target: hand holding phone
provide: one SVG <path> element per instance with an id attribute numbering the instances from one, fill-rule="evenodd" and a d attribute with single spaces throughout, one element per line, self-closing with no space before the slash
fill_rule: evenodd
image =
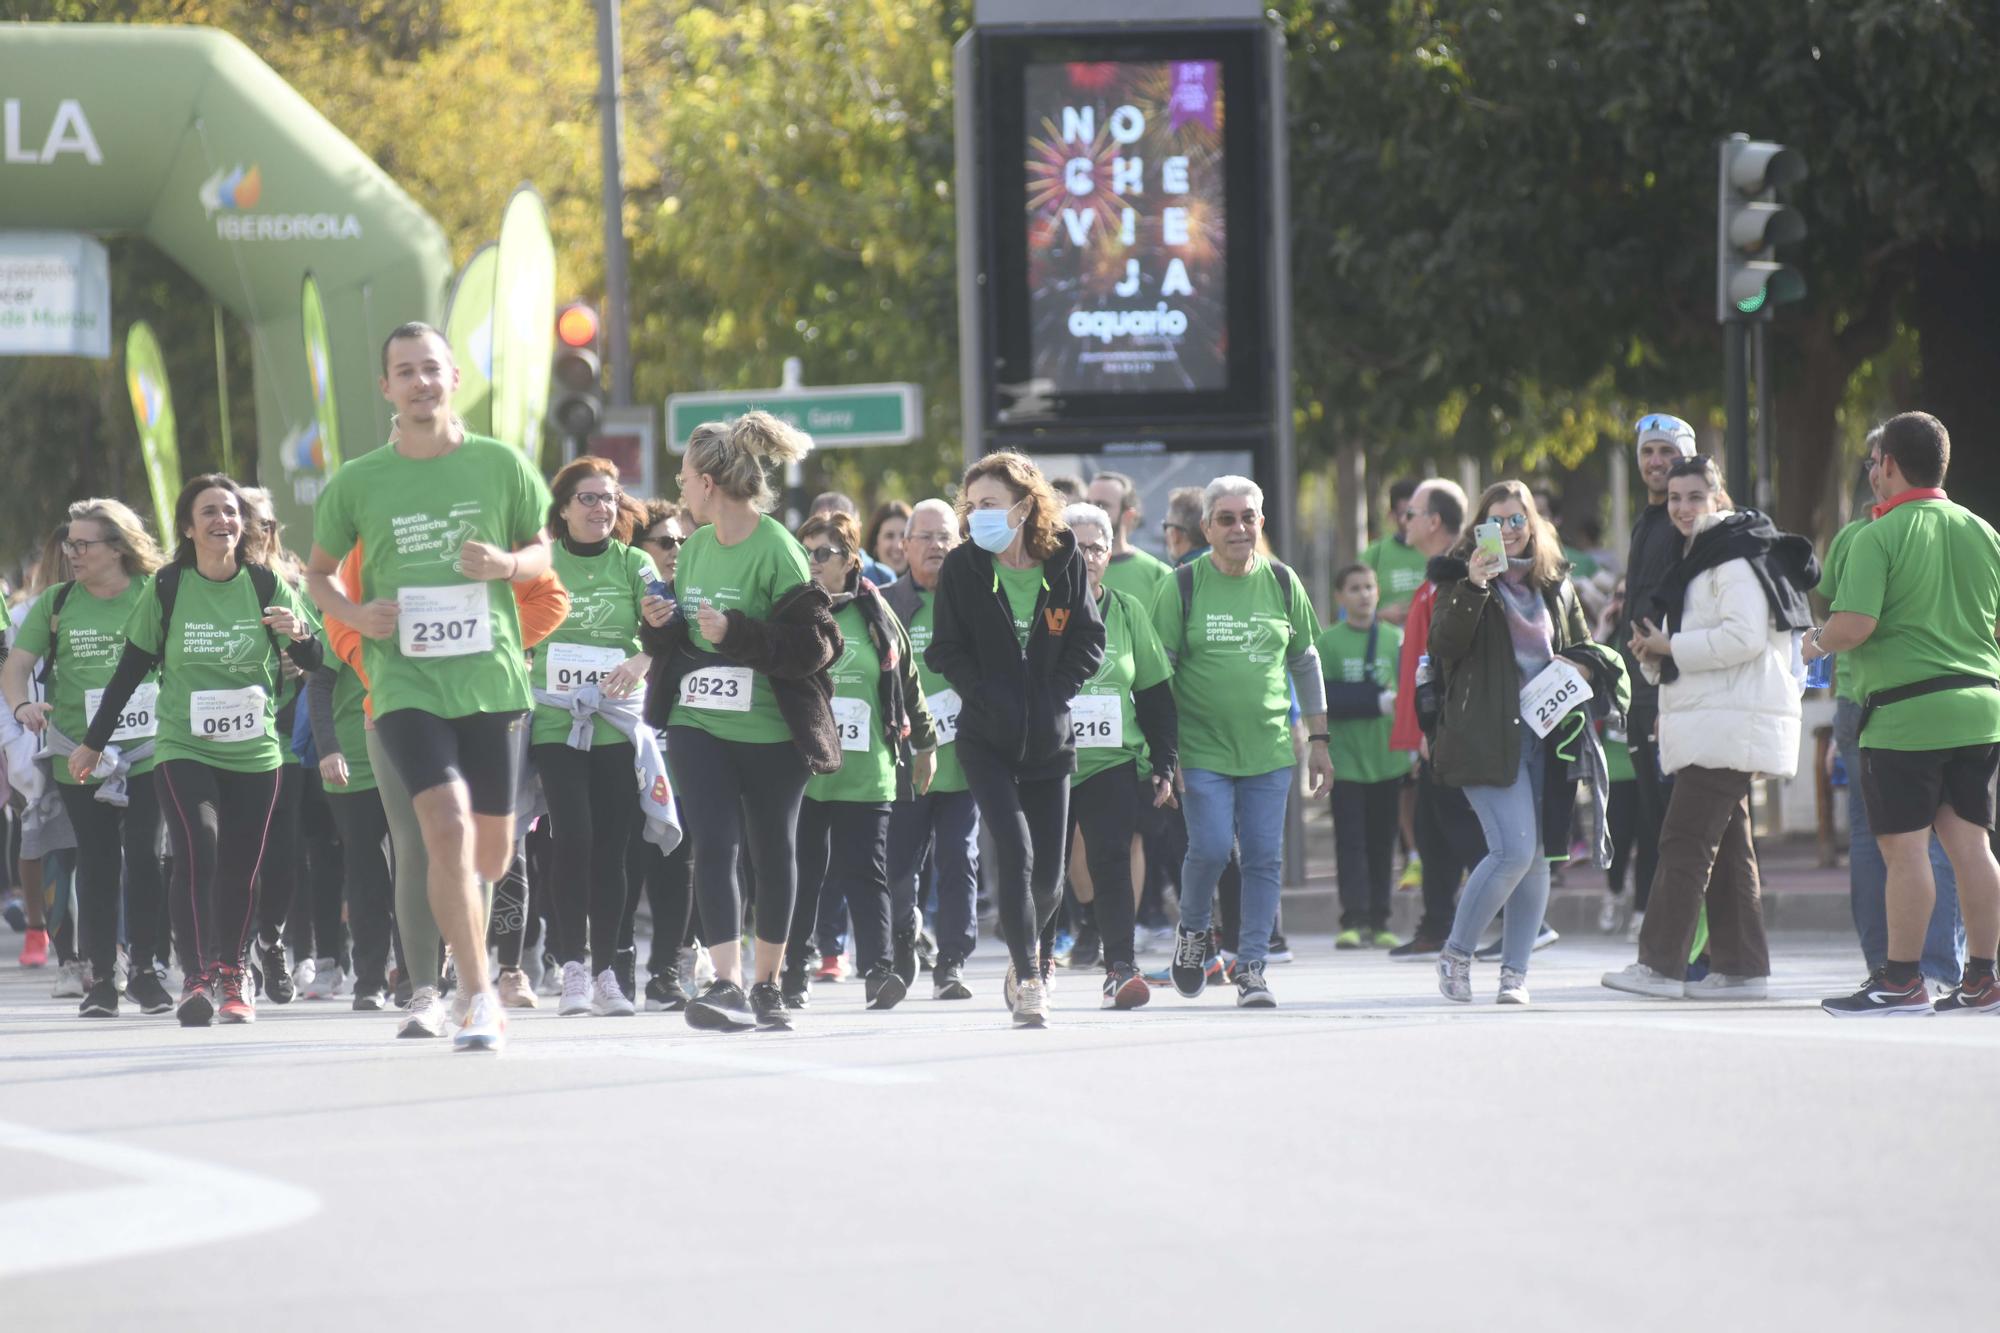
<path id="1" fill-rule="evenodd" d="M 1474 532 L 1477 551 L 1504 563 L 1506 556 L 1501 526 L 1498 522 L 1490 519 L 1475 526 Z"/>

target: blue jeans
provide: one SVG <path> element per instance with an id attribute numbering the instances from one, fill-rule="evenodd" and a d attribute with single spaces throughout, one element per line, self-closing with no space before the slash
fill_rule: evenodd
<path id="1" fill-rule="evenodd" d="M 1481 825 L 1488 851 L 1471 872 L 1463 889 L 1448 941 L 1449 947 L 1466 954 L 1472 953 L 1490 922 L 1504 911 L 1502 933 L 1502 966 L 1525 973 L 1549 900 L 1550 876 L 1541 838 L 1541 793 L 1544 769 L 1543 746 L 1524 733 L 1519 768 L 1514 782 L 1506 787 L 1467 785 L 1463 790 Z"/>
<path id="2" fill-rule="evenodd" d="M 1861 705 L 1847 700 L 1836 700 L 1835 741 L 1848 776 L 1847 807 L 1850 830 L 1850 898 L 1852 914 L 1867 965 L 1871 970 L 1883 967 L 1887 959 L 1886 865 L 1868 822 L 1861 788 L 1858 737 Z M 1965 947 L 1965 932 L 1959 909 L 1955 875 L 1935 833 L 1930 839 L 1930 858 L 1936 883 L 1936 899 L 1920 962 L 1922 973 L 1933 981 L 1949 985 L 1958 984 Z"/>
<path id="3" fill-rule="evenodd" d="M 1241 778 L 1200 769 L 1184 769 L 1184 812 L 1189 836 L 1182 875 L 1180 909 L 1182 927 L 1206 931 L 1211 925 L 1216 884 L 1234 849 L 1239 853 L 1242 885 L 1238 956 L 1245 964 L 1265 961 L 1279 906 L 1283 830 L 1292 770 L 1289 766 L 1269 773 Z"/>

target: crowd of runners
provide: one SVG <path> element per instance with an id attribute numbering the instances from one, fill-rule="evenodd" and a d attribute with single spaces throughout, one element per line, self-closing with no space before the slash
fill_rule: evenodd
<path id="1" fill-rule="evenodd" d="M 174 505 L 171 552 L 117 499 L 68 503 L 14 612 L 0 682 L 20 953 L 88 1018 L 173 1013 L 184 1027 L 253 1021 L 262 1003 L 336 999 L 393 1014 L 397 1035 L 498 1051 L 513 1008 L 610 1017 L 666 1010 L 709 1032 L 791 1028 L 819 982 L 857 976 L 869 1010 L 892 1010 L 927 976 L 932 1002 L 979 1004 L 965 970 L 990 912 L 1008 958 L 1000 999 L 1015 1026 L 1046 1025 L 1058 967 L 1098 975 L 1097 1003 L 1119 1011 L 1222 984 L 1247 1009 L 1277 1004 L 1268 970 L 1291 957 L 1278 915 L 1287 810 L 1294 793 L 1330 802 L 1342 914 L 1336 945 L 1430 964 L 1444 1001 L 1471 1002 L 1478 961 L 1497 961 L 1496 1001 L 1526 1006 L 1554 871 L 1582 859 L 1609 871 L 1602 926 L 1632 933 L 1638 958 L 1603 984 L 1663 1000 L 1763 1000 L 1770 972 L 1751 819 L 1752 784 L 1798 771 L 1802 691 L 1832 684 L 1850 790 L 1855 919 L 1870 978 L 1822 1007 L 1834 1016 L 1999 1012 L 2000 874 L 1990 845 L 2000 738 L 2000 539 L 1943 491 L 1950 439 L 1935 418 L 1906 412 L 1870 435 L 1866 477 L 1877 501 L 1825 554 L 1733 501 L 1685 421 L 1649 414 L 1634 441 L 1649 499 L 1624 553 L 1568 547 L 1548 496 L 1509 479 L 1473 498 L 1443 478 L 1391 489 L 1393 530 L 1332 579 L 1333 619 L 1322 626 L 1304 579 L 1268 552 L 1262 490 L 1240 475 L 1175 492 L 1159 530 L 1172 564 L 1134 547 L 1138 495 L 1122 474 L 1050 479 L 1025 455 L 996 452 L 968 467 L 953 497 L 884 503 L 866 520 L 844 495 L 822 495 L 794 534 L 772 516 L 771 474 L 811 450 L 807 436 L 763 412 L 698 427 L 681 458 L 677 504 L 624 495 L 615 465 L 586 455 L 545 482 L 518 448 L 466 432 L 449 410 L 458 375 L 443 336 L 413 323 L 384 344 L 381 387 L 396 413 L 390 443 L 341 467 L 318 498 L 305 562 L 290 554 L 268 494 L 218 474 L 191 479 Z M 1409 940 L 1388 929 L 1398 862 L 1425 909 Z"/>

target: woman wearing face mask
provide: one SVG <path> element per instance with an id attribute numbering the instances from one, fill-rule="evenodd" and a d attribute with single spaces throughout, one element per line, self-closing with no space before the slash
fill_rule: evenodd
<path id="1" fill-rule="evenodd" d="M 892 967 L 892 933 L 887 858 L 890 810 L 908 749 L 912 790 L 924 794 L 935 771 L 936 733 L 915 671 L 907 632 L 871 584 L 862 579 L 858 533 L 852 515 L 832 510 L 809 519 L 798 532 L 819 587 L 828 593 L 845 649 L 829 672 L 842 759 L 839 771 L 810 778 L 801 817 L 798 846 L 799 885 L 782 988 L 787 1005 L 803 1008 L 807 994 L 806 968 L 814 952 L 813 939 L 822 891 L 845 900 L 853 920 L 856 969 L 864 979 L 866 1005 L 872 1009 L 890 1009 L 906 995 L 907 983 Z"/>
<path id="2" fill-rule="evenodd" d="M 1068 783 L 1076 764 L 1069 703 L 1103 662 L 1106 634 L 1074 536 L 1062 522 L 1060 502 L 1037 466 L 1024 455 L 1004 450 L 984 457 L 965 472 L 957 507 L 969 542 L 949 553 L 940 572 L 933 637 L 925 661 L 961 696 L 957 748 L 971 793 L 993 841 L 997 860 L 994 889 L 1012 964 L 1005 989 L 1017 1026 L 1045 1026 L 1051 943 L 1043 938 L 1059 905 L 1068 819 Z"/>
<path id="3" fill-rule="evenodd" d="M 1759 773 L 1789 779 L 1796 771 L 1801 721 L 1797 631 L 1812 624 L 1805 592 L 1818 584 L 1818 564 L 1806 539 L 1781 533 L 1757 510 L 1732 510 L 1714 460 L 1697 455 L 1674 463 L 1668 477 L 1667 510 L 1685 545 L 1647 609 L 1635 609 L 1630 649 L 1648 679 L 1659 683 L 1661 763 L 1676 778 L 1660 837 L 1660 853 L 1639 943 L 1639 961 L 1602 979 L 1608 988 L 1646 996 L 1715 1000 L 1764 999 L 1770 970 L 1749 804 L 1750 787 Z M 1685 982 L 1686 964 L 1704 903 L 1708 915 L 1710 973 L 1696 982 Z"/>
<path id="4" fill-rule="evenodd" d="M 1567 817 L 1576 800 L 1564 746 L 1596 745 L 1594 733 L 1576 715 L 1582 692 L 1550 689 L 1546 707 L 1533 707 L 1534 723 L 1524 716 L 1535 686 L 1559 680 L 1570 667 L 1587 673 L 1593 699 L 1615 701 L 1622 711 L 1626 678 L 1613 653 L 1593 642 L 1552 526 L 1540 518 L 1525 484 L 1510 479 L 1485 490 L 1467 534 L 1429 569 L 1439 588 L 1428 648 L 1445 688 L 1432 757 L 1438 781 L 1464 790 L 1484 833 L 1488 851 L 1469 876 L 1437 968 L 1440 992 L 1451 1001 L 1470 1002 L 1472 953 L 1492 919 L 1504 911 L 1499 1003 L 1527 1005 L 1526 971 L 1551 887 L 1545 847 L 1568 847 Z"/>

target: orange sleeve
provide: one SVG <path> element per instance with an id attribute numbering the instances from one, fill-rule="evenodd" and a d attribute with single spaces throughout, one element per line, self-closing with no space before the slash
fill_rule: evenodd
<path id="1" fill-rule="evenodd" d="M 520 616 L 523 648 L 532 648 L 545 639 L 563 623 L 569 613 L 572 598 L 552 568 L 527 584 L 511 584 Z"/>

